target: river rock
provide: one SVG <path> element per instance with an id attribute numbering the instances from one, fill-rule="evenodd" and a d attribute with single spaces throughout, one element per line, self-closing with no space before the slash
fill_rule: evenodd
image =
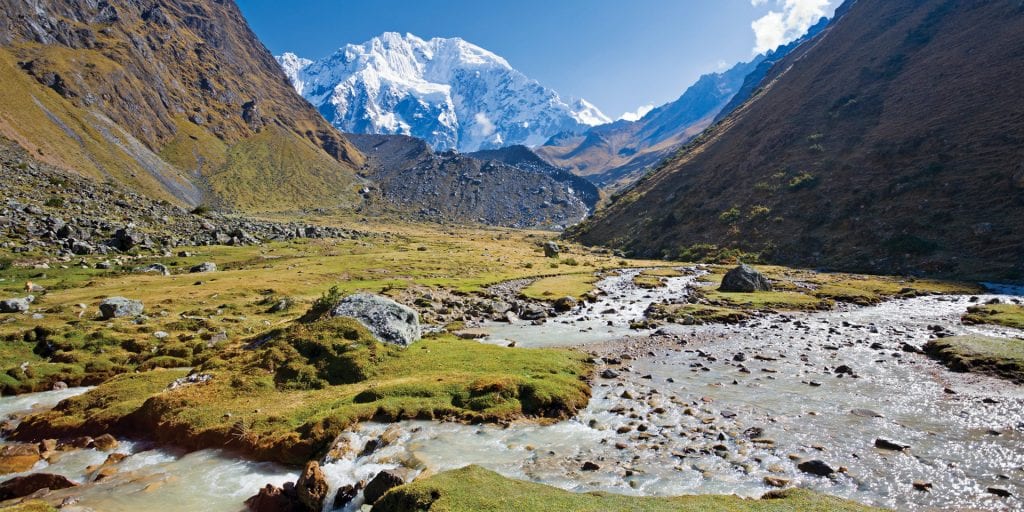
<path id="1" fill-rule="evenodd" d="M 718 290 L 724 292 L 753 293 L 751 292 L 770 291 L 773 289 L 771 282 L 762 274 L 753 268 L 742 263 L 741 265 L 731 270 L 723 277 L 722 282 Z"/>
<path id="2" fill-rule="evenodd" d="M 987 492 L 996 496 L 1007 498 L 1013 496 L 1012 492 L 1007 489 L 1003 487 L 992 486 L 987 488 Z"/>
<path id="3" fill-rule="evenodd" d="M 60 475 L 45 473 L 34 473 L 29 475 L 13 478 L 0 483 L 0 501 L 18 498 L 27 496 L 43 489 L 55 490 L 64 489 L 79 485 Z"/>
<path id="4" fill-rule="evenodd" d="M 910 445 L 903 443 L 883 438 L 877 438 L 874 443 L 875 447 L 880 449 L 889 450 L 902 451 L 910 448 Z"/>
<path id="5" fill-rule="evenodd" d="M 823 461 L 815 459 L 816 460 L 810 460 L 799 463 L 797 467 L 802 472 L 814 475 L 825 477 L 832 475 L 835 471 L 832 467 Z"/>
<path id="6" fill-rule="evenodd" d="M 107 319 L 123 317 L 134 317 L 142 314 L 144 309 L 142 301 L 133 300 L 122 297 L 111 297 L 102 301 L 99 306 L 102 318 Z"/>
<path id="7" fill-rule="evenodd" d="M 357 497 L 359 492 L 365 487 L 366 483 L 365 481 L 358 481 L 355 485 L 347 484 L 340 487 L 337 491 L 333 505 L 334 509 L 343 509 Z"/>
<path id="8" fill-rule="evenodd" d="M 309 461 L 296 483 L 296 489 L 299 501 L 310 510 L 314 511 L 318 511 L 322 510 L 328 493 L 328 484 L 324 475 L 317 461 Z"/>
<path id="9" fill-rule="evenodd" d="M 571 311 L 573 309 L 577 306 L 577 300 L 573 297 L 567 296 L 558 299 L 554 301 L 554 307 L 556 311 L 563 312 Z"/>
<path id="10" fill-rule="evenodd" d="M 191 273 L 201 273 L 216 272 L 217 268 L 216 264 L 212 262 L 204 262 L 200 264 L 192 267 L 191 267 L 189 271 Z"/>
<path id="11" fill-rule="evenodd" d="M 5 446 L 0 451 L 0 474 L 23 472 L 30 470 L 42 458 L 37 444 L 14 444 Z"/>
<path id="12" fill-rule="evenodd" d="M 363 293 L 359 293 L 344 298 L 336 305 L 332 309 L 330 313 L 331 317 L 348 317 L 353 318 L 365 326 L 379 341 L 403 346 L 407 346 L 419 340 L 421 336 L 421 331 L 418 313 L 414 310 L 385 297 Z"/>
<path id="13" fill-rule="evenodd" d="M 557 243 L 553 241 L 546 241 L 543 246 L 545 257 L 552 258 L 558 258 L 560 254 L 560 249 Z"/>
<path id="14" fill-rule="evenodd" d="M 13 298 L 4 300 L 0 300 L 0 313 L 22 313 L 28 311 L 31 304 L 34 300 L 34 295 L 29 295 L 22 298 Z"/>
<path id="15" fill-rule="evenodd" d="M 364 493 L 365 504 L 375 504 L 389 489 L 405 484 L 407 473 L 401 470 L 398 469 L 394 470 L 387 470 L 379 472 L 366 486 Z"/>
<path id="16" fill-rule="evenodd" d="M 268 484 L 259 491 L 258 494 L 247 499 L 245 504 L 251 512 L 309 512 L 302 503 L 298 501 L 297 493 L 294 487 L 291 483 L 286 483 L 283 488 Z"/>
<path id="17" fill-rule="evenodd" d="M 118 442 L 112 435 L 108 434 L 104 434 L 93 439 L 93 447 L 101 451 L 109 451 L 113 450 L 118 446 Z"/>

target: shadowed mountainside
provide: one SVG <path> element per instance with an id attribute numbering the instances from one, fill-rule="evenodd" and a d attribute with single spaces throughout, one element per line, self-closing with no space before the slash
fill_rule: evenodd
<path id="1" fill-rule="evenodd" d="M 1024 238 L 1019 228 L 1024 218 L 1024 69 L 1019 64 L 1024 50 L 1024 5 L 1017 1 L 959 2 L 948 0 L 862 0 L 842 8 L 843 14 L 816 38 L 777 64 L 750 100 L 666 162 L 572 234 L 581 242 L 619 247 L 635 255 L 701 258 L 732 249 L 789 264 L 888 273 L 914 272 L 985 278 L 1020 279 L 1024 274 Z"/>
<path id="2" fill-rule="evenodd" d="M 583 219 L 597 200 L 597 188 L 565 172 L 529 158 L 522 150 L 532 155 L 524 146 L 520 151 L 515 147 L 481 153 L 486 159 L 449 151 L 436 154 L 424 140 L 400 135 L 381 135 L 347 134 L 348 138 L 366 155 L 368 171 L 364 174 L 380 189 L 367 197 L 381 197 L 382 203 L 375 204 L 386 210 L 407 212 L 422 220 L 461 223 L 477 223 L 513 227 L 530 227 L 562 229 Z"/>

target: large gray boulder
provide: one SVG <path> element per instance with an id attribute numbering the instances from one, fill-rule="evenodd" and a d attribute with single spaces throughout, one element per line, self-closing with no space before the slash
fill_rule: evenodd
<path id="1" fill-rule="evenodd" d="M 111 297 L 102 301 L 99 306 L 102 318 L 107 319 L 123 317 L 134 317 L 142 314 L 144 307 L 142 301 L 133 300 L 122 297 Z"/>
<path id="2" fill-rule="evenodd" d="M 723 278 L 719 291 L 726 292 L 734 292 L 747 293 L 772 290 L 772 284 L 765 276 L 753 268 L 742 263 L 741 265 L 729 271 Z"/>
<path id="3" fill-rule="evenodd" d="M 205 262 L 198 265 L 194 266 L 190 269 L 190 273 L 199 273 L 216 272 L 217 268 L 216 264 L 212 262 Z"/>
<path id="4" fill-rule="evenodd" d="M 559 247 L 557 243 L 553 241 L 546 241 L 543 246 L 545 256 L 549 258 L 558 258 L 561 252 Z"/>
<path id="5" fill-rule="evenodd" d="M 414 310 L 385 297 L 364 293 L 359 293 L 344 298 L 330 310 L 330 317 L 349 317 L 355 319 L 365 326 L 379 341 L 398 345 L 407 346 L 419 340 L 421 336 L 421 331 L 418 313 Z"/>
<path id="6" fill-rule="evenodd" d="M 0 300 L 0 313 L 22 313 L 27 311 L 34 300 L 34 296 L 30 295 L 22 298 L 13 298 L 4 300 Z"/>

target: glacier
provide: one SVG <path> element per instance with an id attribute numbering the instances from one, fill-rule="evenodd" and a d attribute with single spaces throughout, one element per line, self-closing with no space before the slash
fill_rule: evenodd
<path id="1" fill-rule="evenodd" d="M 591 127 L 611 122 L 597 107 L 582 99 L 564 100 L 555 92 L 513 68 L 504 58 L 459 38 L 433 38 L 426 41 L 414 35 L 389 32 L 361 44 L 349 44 L 320 60 L 305 59 L 290 52 L 275 57 L 297 92 L 309 101 L 335 126 L 344 132 L 370 134 L 401 134 L 423 139 L 437 151 L 454 150 L 465 153 L 519 144 L 534 147 L 561 133 L 581 133 Z"/>

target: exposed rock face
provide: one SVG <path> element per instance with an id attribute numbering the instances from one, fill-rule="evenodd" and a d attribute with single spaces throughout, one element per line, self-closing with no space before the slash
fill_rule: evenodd
<path id="1" fill-rule="evenodd" d="M 364 490 L 364 496 L 366 504 L 371 504 L 375 503 L 389 490 L 404 484 L 407 476 L 405 473 L 399 470 L 385 470 L 377 474 L 366 486 Z"/>
<path id="2" fill-rule="evenodd" d="M 56 490 L 69 488 L 77 486 L 77 484 L 60 475 L 44 473 L 35 473 L 28 475 L 14 478 L 0 483 L 0 501 L 23 497 L 44 489 Z"/>
<path id="3" fill-rule="evenodd" d="M 22 298 L 17 298 L 7 299 L 0 301 L 0 313 L 20 313 L 28 311 L 32 302 L 34 301 L 34 296 L 30 295 Z"/>
<path id="4" fill-rule="evenodd" d="M 122 297 L 111 297 L 102 301 L 99 306 L 102 318 L 107 319 L 123 317 L 133 317 L 143 314 L 144 306 L 141 301 L 133 300 Z"/>
<path id="5" fill-rule="evenodd" d="M 299 501 L 311 511 L 318 511 L 322 510 L 328 493 L 328 484 L 324 475 L 317 461 L 309 461 L 305 467 L 296 484 L 296 489 Z"/>
<path id="6" fill-rule="evenodd" d="M 418 313 L 414 310 L 385 297 L 363 293 L 348 296 L 343 299 L 331 310 L 330 315 L 334 317 L 349 317 L 357 320 L 371 331 L 378 340 L 388 343 L 407 346 L 419 340 L 421 336 L 421 332 Z"/>
<path id="7" fill-rule="evenodd" d="M 769 291 L 773 289 L 771 282 L 762 274 L 755 269 L 747 265 L 743 264 L 729 271 L 723 278 L 718 291 L 729 292 L 750 293 L 754 292 Z"/>

